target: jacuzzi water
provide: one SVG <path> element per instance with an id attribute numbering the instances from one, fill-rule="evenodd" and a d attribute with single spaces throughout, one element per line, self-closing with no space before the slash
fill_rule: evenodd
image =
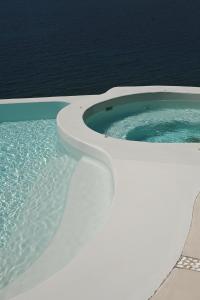
<path id="1" fill-rule="evenodd" d="M 130 140 L 142 141 L 151 142 L 166 142 L 170 143 L 189 142 L 200 142 L 200 110 L 190 109 L 184 110 L 186 109 L 175 110 L 177 109 L 159 109 L 161 110 L 149 111 L 143 112 L 136 116 L 129 116 L 121 120 L 117 120 L 111 125 L 106 130 L 105 134 L 109 136 Z"/>
<path id="2" fill-rule="evenodd" d="M 61 220 L 66 203 L 66 197 L 71 177 L 77 163 L 77 159 L 72 155 L 64 150 L 61 145 L 58 138 L 55 118 L 47 120 L 37 120 L 17 122 L 4 122 L 0 124 L 0 185 L 1 189 L 0 196 L 0 288 L 5 287 L 10 282 L 27 269 L 41 254 L 48 245 L 55 233 Z"/>
<path id="3" fill-rule="evenodd" d="M 86 119 L 88 126 L 100 133 L 104 134 L 107 137 L 112 137 L 122 139 L 137 141 L 168 143 L 185 143 L 200 142 L 200 105 L 198 102 L 174 101 L 153 101 L 149 102 L 145 101 L 137 102 L 122 105 L 110 106 L 109 109 L 97 112 Z"/>

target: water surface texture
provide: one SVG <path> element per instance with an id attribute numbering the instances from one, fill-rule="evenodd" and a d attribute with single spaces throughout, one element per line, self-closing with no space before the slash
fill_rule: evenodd
<path id="1" fill-rule="evenodd" d="M 136 141 L 166 143 L 200 143 L 200 105 L 198 102 L 184 101 L 173 101 L 169 100 L 165 101 L 156 101 L 152 100 L 150 101 L 133 102 L 128 104 L 110 106 L 110 110 L 101 110 L 86 118 L 86 123 L 94 130 L 105 135 L 106 138 L 111 137 L 128 140 Z"/>
<path id="2" fill-rule="evenodd" d="M 118 138 L 130 140 L 152 142 L 174 143 L 189 142 L 200 142 L 200 110 L 190 109 L 185 110 L 185 109 L 180 110 L 172 109 L 162 109 L 154 111 L 146 112 L 142 113 L 137 116 L 131 116 L 115 122 L 106 130 L 106 135 Z"/>
<path id="3" fill-rule="evenodd" d="M 30 97 L 60 95 L 69 95 L 101 93 L 114 86 L 123 85 L 189 85 L 200 86 L 199 54 L 200 44 L 199 32 L 200 24 L 200 0 L 168 0 L 164 1 L 158 0 L 111 0 L 107 1 L 81 0 L 68 1 L 64 0 L 36 0 L 32 1 L 20 0 L 14 0 L 0 1 L 0 98 Z"/>
<path id="4" fill-rule="evenodd" d="M 56 122 L 53 118 L 52 120 L 42 120 L 15 122 L 4 122 L 0 124 L 0 184 L 1 188 L 0 201 L 0 288 L 4 287 L 30 266 L 42 253 L 48 245 L 55 233 L 61 221 L 64 211 L 70 179 L 76 165 L 77 160 L 63 149 L 59 142 L 57 134 Z"/>

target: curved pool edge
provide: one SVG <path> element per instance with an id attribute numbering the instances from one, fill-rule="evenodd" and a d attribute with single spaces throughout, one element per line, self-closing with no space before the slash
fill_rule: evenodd
<path id="1" fill-rule="evenodd" d="M 107 164 L 113 173 L 115 184 L 115 192 L 114 205 L 112 209 L 112 215 L 107 225 L 99 235 L 64 269 L 35 288 L 13 299 L 20 300 L 45 299 L 43 298 L 65 300 L 67 295 L 72 300 L 78 300 L 83 298 L 99 300 L 106 299 L 129 299 L 146 300 L 152 295 L 177 261 L 182 251 L 190 225 L 194 200 L 199 191 L 198 177 L 200 173 L 200 169 L 198 165 L 200 153 L 198 144 L 188 145 L 157 145 L 151 146 L 145 143 L 120 141 L 98 135 L 88 128 L 84 123 L 82 118 L 84 111 L 93 104 L 108 100 L 114 97 L 124 96 L 129 94 L 146 93 L 160 93 L 164 92 L 200 94 L 200 88 L 168 87 L 137 87 L 133 88 L 114 88 L 104 94 L 95 96 L 84 96 L 84 104 L 81 97 L 74 97 L 69 107 L 63 109 L 58 115 L 58 128 L 62 138 L 83 152 Z M 124 159 L 124 151 L 126 151 L 126 156 Z M 66 119 L 70 116 L 70 121 Z"/>
<path id="2" fill-rule="evenodd" d="M 135 270 L 127 276 L 121 272 L 119 277 L 114 274 L 110 275 L 116 279 L 115 285 L 119 287 L 114 295 L 116 300 L 129 293 L 132 299 L 147 299 L 152 295 L 176 263 L 180 256 L 189 230 L 192 216 L 193 205 L 199 190 L 198 178 L 200 171 L 198 164 L 200 161 L 199 144 L 153 144 L 118 140 L 101 135 L 88 128 L 83 121 L 83 116 L 87 109 L 94 105 L 117 97 L 136 94 L 161 93 L 187 94 L 193 92 L 200 95 L 200 88 L 162 87 L 140 87 L 138 88 L 115 88 L 102 95 L 87 100 L 83 103 L 79 101 L 73 104 L 67 109 L 63 109 L 58 115 L 57 122 L 62 138 L 88 154 L 100 159 L 109 164 L 114 176 L 115 188 L 115 206 L 112 211 L 112 217 L 103 234 L 112 237 L 117 227 L 121 233 L 116 242 L 112 240 L 109 246 L 114 249 L 119 247 L 121 238 L 129 232 L 132 239 L 123 240 L 124 245 L 132 244 L 135 261 L 130 255 L 127 265 Z M 137 278 L 145 278 L 144 273 L 149 274 L 157 273 L 145 291 L 141 281 Z M 142 243 L 149 250 L 148 255 L 151 262 L 145 260 L 145 251 L 141 251 Z M 133 290 L 133 281 L 128 287 L 123 278 L 128 281 L 132 278 L 135 278 L 136 291 Z M 131 222 L 120 223 L 120 215 L 124 220 L 129 216 Z M 145 205 L 149 197 L 155 199 L 150 206 Z M 80 298 L 70 290 L 70 295 L 74 299 Z M 128 201 L 128 207 L 121 203 L 122 199 Z M 127 250 L 128 246 L 119 254 L 123 257 Z M 137 224 L 141 225 L 139 231 L 132 227 Z M 138 197 L 139 201 L 131 202 L 133 196 Z M 144 266 L 136 264 L 142 258 Z M 94 288 L 92 297 L 98 299 Z M 161 265 L 160 270 L 156 270 L 155 265 Z M 69 125 L 67 116 L 71 116 L 71 121 Z M 135 180 L 124 180 L 127 176 Z M 136 207 L 137 213 L 130 214 Z M 106 299 L 112 297 L 113 289 L 111 293 Z M 104 273 L 109 273 L 108 266 Z M 151 281 L 148 277 L 143 282 Z M 104 279 L 105 288 L 109 289 Z M 152 240 L 157 242 L 152 246 Z M 151 240 L 145 241 L 149 236 Z M 105 259 L 103 257 L 104 264 L 106 267 Z M 140 237 L 146 232 L 146 236 Z M 134 245 L 138 247 L 136 252 Z M 136 186 L 133 192 L 134 187 L 134 181 Z M 159 214 L 154 212 L 159 210 Z"/>
<path id="3" fill-rule="evenodd" d="M 182 97 L 183 96 L 196 96 L 200 95 L 200 88 L 182 87 L 152 86 L 146 86 L 144 87 L 117 87 L 110 90 L 103 94 L 90 96 L 91 97 L 84 96 L 84 102 L 80 96 L 77 97 L 76 101 L 71 101 L 71 106 L 61 110 L 58 115 L 57 122 L 59 131 L 63 140 L 67 140 L 75 146 L 92 155 L 95 156 L 95 152 L 98 152 L 97 157 L 103 160 L 109 165 L 112 158 L 120 158 L 124 156 L 124 151 L 126 151 L 126 159 L 142 161 L 156 162 L 174 164 L 196 165 L 197 162 L 200 162 L 200 143 L 179 143 L 175 144 L 171 143 L 153 143 L 132 141 L 115 139 L 111 137 L 107 137 L 90 129 L 85 123 L 83 119 L 84 115 L 91 107 L 113 100 L 113 104 L 117 98 L 125 98 L 125 96 L 133 96 L 137 97 L 138 94 L 143 95 L 147 99 L 149 95 L 160 95 L 164 94 Z M 66 118 L 65 113 L 69 112 L 67 116 L 70 117 L 70 122 Z M 144 147 L 146 151 L 144 156 L 143 151 Z"/>

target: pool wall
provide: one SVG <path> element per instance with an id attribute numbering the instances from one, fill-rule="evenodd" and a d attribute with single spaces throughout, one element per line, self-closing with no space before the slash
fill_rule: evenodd
<path id="1" fill-rule="evenodd" d="M 80 300 L 84 299 L 91 300 L 123 300 L 146 300 L 151 297 L 175 265 L 181 254 L 191 223 L 193 206 L 200 189 L 199 181 L 200 173 L 200 147 L 198 143 L 188 144 L 153 144 L 119 140 L 104 136 L 95 132 L 86 126 L 83 117 L 87 110 L 95 105 L 115 98 L 136 97 L 143 99 L 154 95 L 168 99 L 169 96 L 176 100 L 185 97 L 200 100 L 200 88 L 155 86 L 151 87 L 121 87 L 112 89 L 101 95 L 80 96 L 67 98 L 70 104 L 59 112 L 57 118 L 58 130 L 62 140 L 86 154 L 106 164 L 111 170 L 114 180 L 114 199 L 109 220 L 100 233 L 62 270 L 35 288 L 14 298 L 16 300 L 33 300 L 37 299 L 64 300 L 68 297 L 71 300 Z"/>
<path id="2" fill-rule="evenodd" d="M 24 121 L 30 120 L 51 119 L 55 119 L 59 111 L 63 108 L 68 105 L 66 102 L 39 102 L 37 103 L 17 103 L 10 105 L 6 104 L 2 104 L 1 106 L 0 115 L 0 122 L 9 122 Z"/>

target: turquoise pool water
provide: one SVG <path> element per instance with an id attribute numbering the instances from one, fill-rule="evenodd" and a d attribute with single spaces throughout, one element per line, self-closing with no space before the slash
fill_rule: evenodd
<path id="1" fill-rule="evenodd" d="M 4 122 L 0 123 L 0 185 L 1 189 L 0 196 L 0 288 L 3 288 L 25 271 L 41 255 L 48 245 L 55 233 L 61 221 L 66 203 L 68 189 L 71 177 L 77 163 L 77 159 L 71 153 L 67 153 L 61 145 L 57 134 L 56 119 L 36 120 L 12 122 Z"/>
<path id="2" fill-rule="evenodd" d="M 88 116 L 85 120 L 88 126 L 94 130 L 105 135 L 107 137 L 111 137 L 128 140 L 149 142 L 156 143 L 187 143 L 200 142 L 200 103 L 197 101 L 160 101 L 157 100 L 153 101 L 137 101 L 130 103 L 126 103 L 123 105 L 114 105 L 114 103 L 105 108 L 95 112 Z"/>
<path id="3" fill-rule="evenodd" d="M 85 155 L 67 144 L 63 145 L 57 132 L 56 118 L 58 111 L 68 104 L 62 102 L 40 103 L 11 104 L 0 104 L 0 299 L 7 300 L 33 287 L 64 267 L 80 250 L 83 245 L 91 240 L 105 223 L 109 215 L 113 192 L 113 183 L 112 176 L 108 168 L 99 162 Z"/>

